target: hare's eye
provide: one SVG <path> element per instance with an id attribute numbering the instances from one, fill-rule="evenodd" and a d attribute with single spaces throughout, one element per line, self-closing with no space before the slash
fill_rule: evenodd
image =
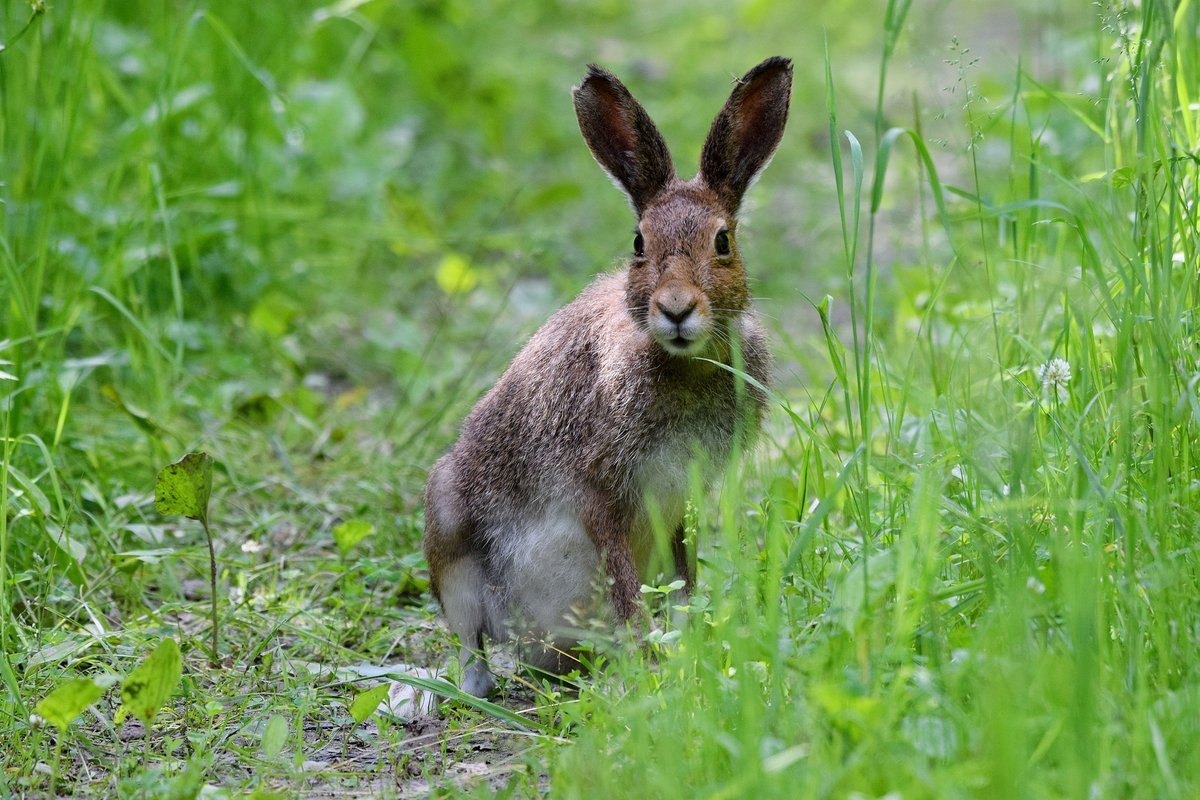
<path id="1" fill-rule="evenodd" d="M 722 229 L 716 233 L 714 244 L 716 252 L 718 256 L 727 256 L 731 254 L 729 234 L 727 230 Z"/>
<path id="2" fill-rule="evenodd" d="M 634 254 L 639 257 L 644 256 L 644 240 L 641 233 L 637 232 L 635 236 L 633 246 Z"/>

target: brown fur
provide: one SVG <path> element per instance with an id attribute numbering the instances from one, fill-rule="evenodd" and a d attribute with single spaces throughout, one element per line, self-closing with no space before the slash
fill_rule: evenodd
<path id="1" fill-rule="evenodd" d="M 564 587 L 553 584 L 554 575 L 581 576 L 575 560 L 596 561 L 607 580 L 609 602 L 618 619 L 628 620 L 638 612 L 639 583 L 649 564 L 647 492 L 676 534 L 670 548 L 675 570 L 692 586 L 682 524 L 686 486 L 679 481 L 696 447 L 711 465 L 722 465 L 731 453 L 738 430 L 756 428 L 766 400 L 756 388 L 740 390 L 733 374 L 699 358 L 730 364 L 738 347 L 745 372 L 766 385 L 771 366 L 765 335 L 751 307 L 745 272 L 736 244 L 736 214 L 743 192 L 769 159 L 782 135 L 791 80 L 790 61 L 772 58 L 746 74 L 715 121 L 704 150 L 700 174 L 686 183 L 676 178 L 667 147 L 645 111 L 615 77 L 594 65 L 574 94 L 581 130 L 597 160 L 630 195 L 645 246 L 624 271 L 599 277 L 571 303 L 549 318 L 465 420 L 458 442 L 432 469 L 426 491 L 425 549 L 433 587 L 463 645 L 464 665 L 475 659 L 463 686 L 484 695 L 492 685 L 482 661 L 484 633 L 502 638 L 511 632 L 548 639 L 546 647 L 529 655 L 536 666 L 561 670 L 570 639 L 551 630 L 563 622 L 562 608 L 537 608 L 543 578 L 548 602 L 585 598 L 589 587 Z M 720 230 L 728 231 L 730 253 L 719 255 L 714 241 Z M 570 538 L 575 523 L 581 525 L 594 552 Z"/>

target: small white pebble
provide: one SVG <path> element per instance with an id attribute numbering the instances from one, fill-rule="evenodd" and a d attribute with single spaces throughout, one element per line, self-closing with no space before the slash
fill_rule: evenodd
<path id="1" fill-rule="evenodd" d="M 431 714 L 436 707 L 438 700 L 436 696 L 431 693 L 401 682 L 392 682 L 389 687 L 388 696 L 386 707 L 389 712 L 403 719 L 412 719 L 418 716 Z M 411 671 L 418 677 L 433 677 L 427 670 L 415 669 Z"/>

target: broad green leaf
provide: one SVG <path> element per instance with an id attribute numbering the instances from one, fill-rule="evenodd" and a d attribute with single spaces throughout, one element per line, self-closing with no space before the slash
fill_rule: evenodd
<path id="1" fill-rule="evenodd" d="M 44 698 L 35 708 L 37 714 L 64 732 L 71 722 L 83 712 L 87 707 L 101 698 L 112 683 L 112 678 L 98 682 L 91 678 L 75 678 L 61 685 Z"/>
<path id="2" fill-rule="evenodd" d="M 217 570 L 214 545 L 208 523 L 208 505 L 211 493 L 213 460 L 206 452 L 188 453 L 176 463 L 163 468 L 158 474 L 155 487 L 155 508 L 159 513 L 182 515 L 202 522 L 208 543 L 211 581 L 211 628 L 212 634 L 211 657 L 215 664 L 219 657 L 219 619 L 217 610 L 218 594 L 216 580 Z"/>
<path id="3" fill-rule="evenodd" d="M 384 684 L 358 694 L 351 704 L 349 710 L 356 723 L 361 723 L 368 719 L 375 711 L 383 700 L 387 697 L 389 688 L 386 684 Z"/>
<path id="4" fill-rule="evenodd" d="M 275 759 L 282 751 L 289 732 L 289 726 L 284 716 L 276 715 L 267 722 L 263 730 L 261 741 L 261 750 L 268 759 Z"/>
<path id="5" fill-rule="evenodd" d="M 371 523 L 361 520 L 350 520 L 335 527 L 332 532 L 335 541 L 342 555 L 346 555 L 353 547 L 375 531 L 375 527 Z"/>
<path id="6" fill-rule="evenodd" d="M 156 648 L 123 683 L 122 690 L 123 709 L 148 725 L 169 698 L 178 684 L 182 673 L 182 662 L 178 645 L 172 637 L 163 640 Z"/>
<path id="7" fill-rule="evenodd" d="M 206 521 L 208 504 L 211 493 L 213 459 L 206 453 L 190 453 L 177 462 L 164 467 L 158 474 L 155 487 L 155 509 L 162 514 L 179 514 L 195 520 Z"/>

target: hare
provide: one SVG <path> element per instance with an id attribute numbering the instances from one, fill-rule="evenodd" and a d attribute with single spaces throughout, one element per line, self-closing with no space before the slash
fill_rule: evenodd
<path id="1" fill-rule="evenodd" d="M 775 56 L 742 76 L 712 125 L 702 151 L 699 173 L 689 181 L 678 179 L 665 141 L 641 105 L 612 73 L 593 65 L 572 95 L 581 133 L 597 162 L 627 195 L 639 220 L 627 268 L 600 277 L 538 330 L 463 423 L 459 439 L 431 470 L 425 492 L 425 547 L 433 591 L 461 645 L 464 691 L 485 697 L 495 685 L 485 660 L 484 634 L 500 641 L 513 634 L 544 643 L 522 652 L 528 664 L 553 673 L 566 670 L 575 641 L 563 629 L 569 614 L 594 607 L 604 583 L 614 616 L 628 622 L 638 613 L 640 581 L 654 556 L 652 513 L 675 533 L 667 557 L 690 591 L 693 580 L 683 530 L 690 464 L 699 451 L 709 465 L 724 465 L 740 431 L 757 428 L 767 399 L 761 391 L 713 362 L 736 365 L 765 386 L 771 366 L 765 335 L 753 309 L 737 241 L 737 214 L 744 193 L 771 158 L 782 137 L 790 102 L 791 60 Z"/>

